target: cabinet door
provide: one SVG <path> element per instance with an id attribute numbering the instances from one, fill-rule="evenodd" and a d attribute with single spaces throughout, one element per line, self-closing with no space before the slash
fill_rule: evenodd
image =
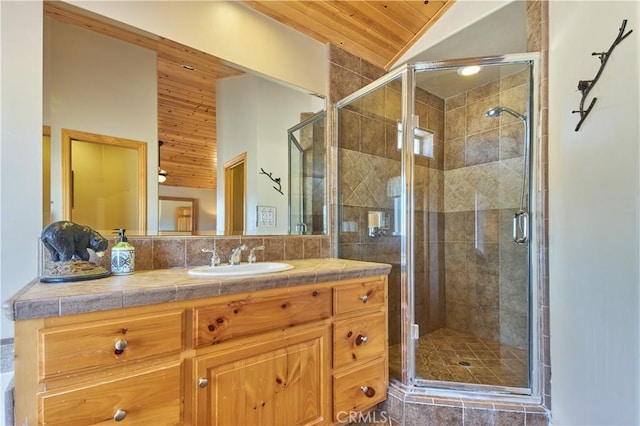
<path id="1" fill-rule="evenodd" d="M 226 349 L 219 345 L 220 350 L 196 360 L 194 384 L 197 402 L 196 409 L 196 423 L 204 425 L 236 425 L 240 424 L 263 425 L 289 425 L 325 423 L 329 421 L 331 408 L 329 399 L 330 383 L 327 372 L 330 368 L 330 354 L 329 350 L 330 328 L 324 323 L 299 330 L 290 329 L 283 332 L 270 334 L 269 338 L 255 339 L 240 339 L 228 342 Z"/>

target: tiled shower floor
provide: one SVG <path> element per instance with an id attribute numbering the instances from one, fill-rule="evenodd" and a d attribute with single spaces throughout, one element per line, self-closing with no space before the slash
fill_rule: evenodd
<path id="1" fill-rule="evenodd" d="M 424 335 L 419 338 L 416 350 L 416 376 L 421 379 L 516 387 L 528 387 L 528 359 L 527 350 L 517 348 L 450 329 L 443 328 Z M 400 345 L 394 345 L 389 348 L 389 363 L 392 377 L 397 377 L 400 370 Z"/>

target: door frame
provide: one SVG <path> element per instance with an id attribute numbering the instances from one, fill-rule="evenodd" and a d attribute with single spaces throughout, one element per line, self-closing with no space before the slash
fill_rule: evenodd
<path id="1" fill-rule="evenodd" d="M 237 208 L 237 197 L 240 196 L 242 203 L 242 230 L 239 235 L 243 234 L 246 227 L 246 191 L 247 173 L 246 175 L 247 152 L 243 153 L 224 163 L 224 214 L 225 222 L 224 235 L 234 235 L 234 225 L 238 225 L 234 221 Z M 237 167 L 242 167 L 242 182 L 239 183 L 235 172 Z"/>

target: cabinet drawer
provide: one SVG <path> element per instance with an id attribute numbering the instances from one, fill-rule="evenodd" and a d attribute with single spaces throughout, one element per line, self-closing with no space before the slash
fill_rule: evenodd
<path id="1" fill-rule="evenodd" d="M 378 280 L 374 281 L 368 281 L 351 285 L 340 286 L 335 288 L 334 310 L 334 314 L 338 315 L 370 308 L 378 308 L 384 305 L 385 301 L 385 284 L 384 280 Z"/>
<path id="2" fill-rule="evenodd" d="M 244 299 L 224 304 L 207 306 L 194 308 L 195 333 L 194 340 L 194 347 L 200 347 L 220 342 L 235 337 L 243 336 L 274 329 L 291 326 L 309 321 L 313 321 L 329 318 L 331 314 L 331 292 L 329 288 L 320 288 L 294 292 L 287 295 L 264 298 L 257 297 Z"/>
<path id="3" fill-rule="evenodd" d="M 39 424 L 73 426 L 103 424 L 124 420 L 126 424 L 157 425 L 174 425 L 182 423 L 182 395 L 183 391 L 182 368 L 178 362 L 152 371 L 131 374 L 125 378 L 104 382 L 97 384 L 39 396 L 39 411 L 42 416 Z"/>
<path id="4" fill-rule="evenodd" d="M 176 310 L 166 312 L 123 318 L 50 328 L 40 331 L 40 342 L 41 346 L 40 369 L 41 379 L 63 374 L 110 367 L 174 352 L 180 352 L 184 347 L 183 331 L 184 327 L 184 310 Z"/>
<path id="5" fill-rule="evenodd" d="M 384 358 L 379 358 L 364 364 L 360 367 L 352 369 L 348 369 L 334 375 L 333 387 L 334 397 L 334 418 L 345 419 L 345 413 L 360 411 L 367 409 L 380 402 L 386 398 L 387 382 L 387 374 L 385 366 Z"/>
<path id="6" fill-rule="evenodd" d="M 365 360 L 384 355 L 386 346 L 386 338 L 385 315 L 383 311 L 375 314 L 359 316 L 358 317 L 335 322 L 333 336 L 333 348 L 334 352 L 333 357 L 334 368 L 339 368 L 345 365 L 352 364 Z"/>

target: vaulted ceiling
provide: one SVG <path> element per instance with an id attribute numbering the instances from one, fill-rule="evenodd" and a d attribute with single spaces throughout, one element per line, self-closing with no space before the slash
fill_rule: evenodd
<path id="1" fill-rule="evenodd" d="M 330 43 L 340 47 L 386 70 L 446 12 L 455 0 L 436 1 L 432 0 L 419 0 L 329 1 L 322 0 L 302 1 L 260 1 L 242 0 L 243 3 L 261 13 L 314 38 L 323 43 Z"/>
<path id="2" fill-rule="evenodd" d="M 158 55 L 158 138 L 164 142 L 160 151 L 160 165 L 170 174 L 165 185 L 213 189 L 217 187 L 216 176 L 217 160 L 215 80 L 243 73 L 211 55 L 157 36 L 147 35 L 107 22 L 62 2 L 44 1 L 44 13 L 54 19 L 68 23 L 156 51 Z M 410 1 L 406 0 L 344 1 L 256 1 L 240 0 L 244 5 L 297 30 L 323 43 L 331 43 L 386 70 L 448 10 L 455 0 L 436 1 L 432 0 Z M 185 69 L 184 64 L 191 65 L 195 70 Z"/>

